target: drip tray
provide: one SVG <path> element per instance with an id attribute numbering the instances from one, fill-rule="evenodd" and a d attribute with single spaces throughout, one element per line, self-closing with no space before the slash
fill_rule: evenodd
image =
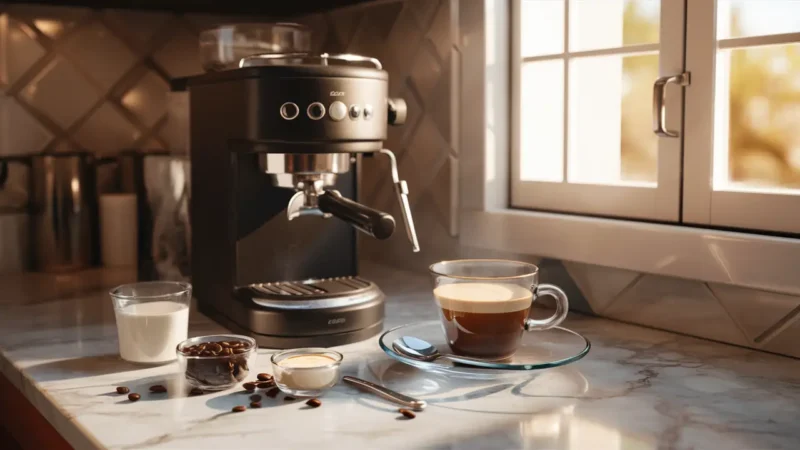
<path id="1" fill-rule="evenodd" d="M 281 310 L 314 310 L 347 307 L 370 302 L 383 295 L 377 286 L 373 282 L 354 276 L 322 279 L 313 279 L 301 281 L 290 281 L 253 284 L 239 290 L 239 294 L 245 294 L 254 303 L 265 308 Z"/>

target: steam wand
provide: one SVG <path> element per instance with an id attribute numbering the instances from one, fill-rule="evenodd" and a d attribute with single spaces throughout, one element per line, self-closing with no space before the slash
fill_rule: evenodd
<path id="1" fill-rule="evenodd" d="M 400 180 L 396 158 L 393 152 L 387 149 L 382 149 L 379 151 L 390 159 L 392 182 L 393 180 L 396 195 L 400 204 L 402 214 L 407 233 L 408 238 L 412 245 L 413 252 L 420 252 L 419 244 L 412 215 L 408 198 L 408 186 L 405 180 Z"/>

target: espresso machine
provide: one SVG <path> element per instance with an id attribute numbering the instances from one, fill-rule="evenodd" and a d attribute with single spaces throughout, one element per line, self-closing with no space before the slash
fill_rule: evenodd
<path id="1" fill-rule="evenodd" d="M 200 311 L 236 332 L 254 336 L 260 345 L 273 348 L 339 345 L 366 339 L 381 331 L 384 314 L 384 295 L 376 284 L 358 275 L 356 231 L 377 239 L 387 239 L 396 229 L 395 217 L 358 203 L 363 157 L 381 157 L 389 160 L 391 180 L 402 211 L 402 220 L 413 252 L 420 250 L 408 201 L 408 185 L 400 179 L 394 154 L 383 147 L 388 125 L 403 125 L 406 115 L 405 101 L 388 97 L 388 76 L 377 59 L 349 54 L 270 53 L 243 57 L 236 68 L 206 73 L 188 79 L 190 111 L 191 160 L 192 282 Z"/>

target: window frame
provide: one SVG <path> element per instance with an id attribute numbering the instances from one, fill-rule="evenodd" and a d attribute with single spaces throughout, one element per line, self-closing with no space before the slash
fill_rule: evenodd
<path id="1" fill-rule="evenodd" d="M 686 48 L 686 70 L 692 73 L 692 83 L 687 89 L 684 146 L 684 173 L 683 218 L 685 223 L 701 225 L 737 228 L 765 232 L 800 233 L 800 195 L 786 195 L 746 190 L 714 190 L 713 172 L 715 112 L 714 107 L 717 51 L 718 47 L 716 22 L 717 0 L 689 2 L 687 13 L 686 41 L 693 43 Z M 719 41 L 726 48 L 743 48 L 735 45 L 738 42 L 751 49 L 753 44 L 764 45 L 794 42 L 800 43 L 800 32 L 772 35 L 726 39 Z"/>
<path id="2" fill-rule="evenodd" d="M 466 248 L 481 248 L 517 255 L 528 255 L 711 282 L 730 284 L 783 293 L 800 295 L 800 280 L 795 271 L 800 262 L 800 239 L 671 224 L 660 224 L 620 219 L 608 219 L 556 213 L 530 211 L 510 208 L 509 132 L 510 98 L 509 26 L 510 0 L 456 0 L 458 20 L 454 31 L 458 36 L 457 60 L 458 71 L 457 102 L 463 103 L 463 107 L 456 108 L 459 155 L 459 245 Z"/>
<path id="3" fill-rule="evenodd" d="M 563 53 L 530 58 L 521 58 L 521 0 L 510 0 L 511 14 L 511 115 L 512 119 L 511 142 L 511 193 L 510 204 L 518 208 L 669 222 L 678 222 L 680 218 L 680 198 L 682 138 L 657 137 L 658 147 L 657 185 L 652 187 L 639 187 L 627 185 L 576 183 L 568 181 L 569 123 L 569 86 L 570 64 L 578 58 L 609 55 L 632 56 L 657 49 L 659 58 L 659 77 L 681 74 L 684 70 L 684 22 L 685 4 L 681 1 L 661 2 L 659 43 L 627 46 L 615 48 L 584 51 L 570 51 L 569 46 L 570 24 L 569 11 L 571 0 L 564 0 L 564 48 Z M 521 71 L 525 59 L 539 61 L 562 60 L 564 73 L 564 147 L 563 182 L 528 181 L 520 179 L 521 139 Z M 683 91 L 674 85 L 667 87 L 666 105 L 667 109 L 667 127 L 682 134 Z"/>

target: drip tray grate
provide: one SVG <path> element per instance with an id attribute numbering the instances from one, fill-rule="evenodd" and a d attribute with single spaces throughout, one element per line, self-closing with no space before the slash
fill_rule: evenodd
<path id="1" fill-rule="evenodd" d="M 357 276 L 349 276 L 347 277 L 340 277 L 320 279 L 313 279 L 302 281 L 289 281 L 253 284 L 247 287 L 257 295 L 265 295 L 271 297 L 286 297 L 317 298 L 336 297 L 356 294 L 361 291 L 372 287 L 373 283 Z"/>

